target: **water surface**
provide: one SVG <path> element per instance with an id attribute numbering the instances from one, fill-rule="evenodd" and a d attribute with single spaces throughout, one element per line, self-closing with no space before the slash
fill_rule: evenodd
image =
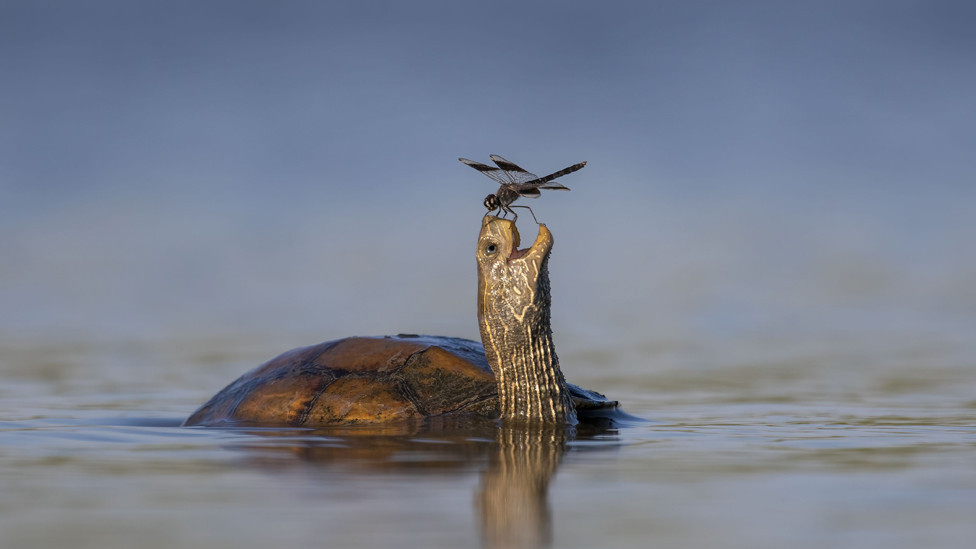
<path id="1" fill-rule="evenodd" d="M 0 391 L 0 472 L 4 496 L 0 502 L 0 541 L 4 547 L 260 547 L 272 544 L 357 547 L 416 546 L 453 547 L 551 545 L 558 547 L 706 547 L 964 547 L 976 532 L 972 517 L 976 511 L 976 369 L 934 348 L 911 356 L 912 369 L 871 363 L 845 364 L 834 355 L 741 363 L 742 356 L 710 364 L 708 369 L 617 367 L 600 383 L 597 375 L 572 375 L 602 366 L 567 352 L 569 378 L 622 399 L 628 411 L 650 420 L 607 430 L 547 433 L 501 430 L 496 425 L 359 428 L 326 431 L 182 428 L 181 420 L 224 382 L 246 369 L 243 358 L 262 346 L 251 341 L 186 340 L 57 346 L 4 341 L 2 356 L 10 378 Z M 158 362 L 163 355 L 174 360 L 171 368 L 133 370 L 135 362 Z M 659 350 L 658 363 L 675 351 Z"/>

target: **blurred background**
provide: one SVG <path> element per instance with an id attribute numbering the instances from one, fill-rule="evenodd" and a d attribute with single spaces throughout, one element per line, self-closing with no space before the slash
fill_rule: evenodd
<path id="1" fill-rule="evenodd" d="M 263 340 L 276 349 L 349 335 L 411 332 L 476 337 L 473 247 L 491 181 L 456 161 L 459 156 L 483 161 L 498 153 L 541 175 L 586 159 L 588 167 L 560 181 L 573 189 L 528 203 L 557 238 L 551 262 L 556 337 L 562 353 L 641 373 L 650 354 L 677 346 L 671 359 L 701 365 L 718 356 L 827 355 L 839 348 L 882 361 L 922 347 L 971 365 L 976 331 L 976 184 L 976 39 L 971 26 L 976 8 L 969 2 L 874 1 L 780 2 L 655 1 L 647 2 L 170 2 L 4 0 L 0 7 L 0 332 L 7 345 L 83 341 Z M 530 216 L 519 220 L 526 241 L 536 233 Z"/>

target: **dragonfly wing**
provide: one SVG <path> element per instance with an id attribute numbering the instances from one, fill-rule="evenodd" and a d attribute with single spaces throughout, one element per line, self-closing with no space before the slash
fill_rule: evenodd
<path id="1" fill-rule="evenodd" d="M 530 187 L 524 188 L 520 188 L 518 191 L 519 196 L 527 198 L 538 198 L 541 194 L 541 190 L 537 187 Z"/>
<path id="2" fill-rule="evenodd" d="M 498 167 L 489 166 L 484 164 L 463 158 L 459 158 L 459 161 L 481 172 L 497 182 L 501 184 L 508 184 L 512 183 L 507 174 Z"/>
<path id="3" fill-rule="evenodd" d="M 538 179 L 538 176 L 505 159 L 501 156 L 492 154 L 490 158 L 502 171 L 506 173 L 511 180 L 511 183 L 519 184 Z"/>

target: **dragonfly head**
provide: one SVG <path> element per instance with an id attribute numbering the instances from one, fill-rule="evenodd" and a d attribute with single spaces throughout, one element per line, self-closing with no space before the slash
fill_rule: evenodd
<path id="1" fill-rule="evenodd" d="M 496 210 L 500 208 L 500 203 L 498 199 L 495 194 L 489 194 L 484 200 L 483 205 L 490 211 Z"/>

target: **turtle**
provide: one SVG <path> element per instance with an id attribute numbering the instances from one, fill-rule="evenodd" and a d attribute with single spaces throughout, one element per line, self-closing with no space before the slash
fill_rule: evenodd
<path id="1" fill-rule="evenodd" d="M 520 236 L 513 220 L 487 215 L 483 218 L 476 250 L 478 273 L 478 319 L 482 343 L 462 338 L 401 334 L 395 336 L 351 337 L 287 351 L 238 378 L 206 402 L 183 423 L 189 426 L 216 426 L 225 425 L 302 427 L 313 428 L 334 425 L 371 424 L 458 416 L 537 424 L 576 424 L 579 420 L 605 421 L 619 411 L 619 403 L 600 394 L 566 382 L 559 367 L 550 324 L 551 301 L 548 262 L 553 243 L 552 232 L 541 223 L 532 246 L 519 250 Z"/>

